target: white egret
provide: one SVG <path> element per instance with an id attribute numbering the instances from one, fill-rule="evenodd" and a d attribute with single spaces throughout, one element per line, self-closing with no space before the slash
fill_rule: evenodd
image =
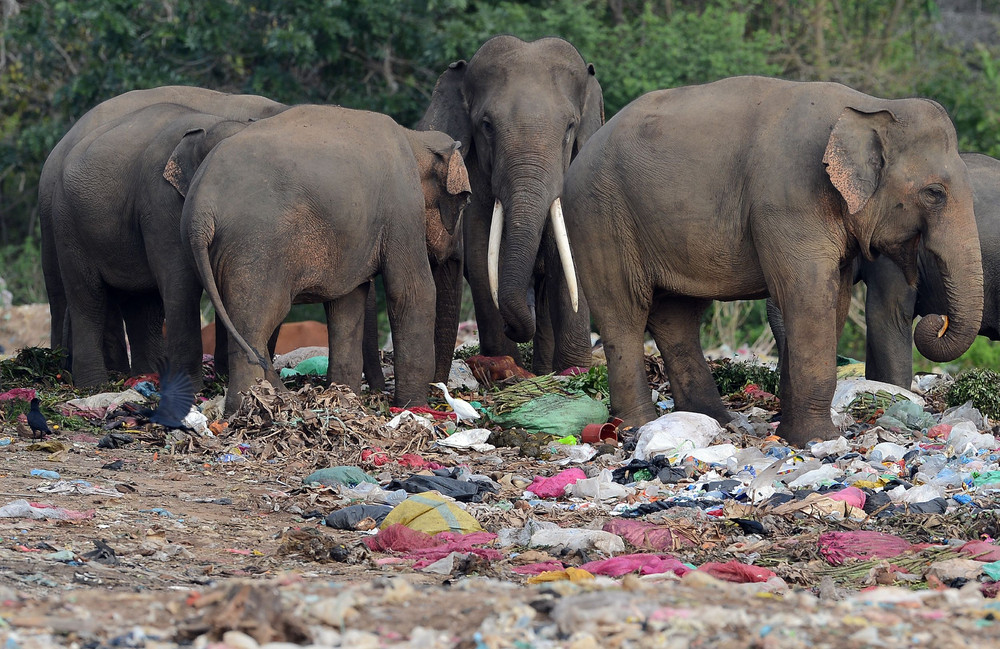
<path id="1" fill-rule="evenodd" d="M 446 401 L 456 414 L 458 423 L 460 423 L 465 420 L 474 420 L 480 418 L 480 413 L 471 405 L 466 401 L 460 398 L 452 397 L 444 383 L 439 382 L 430 384 L 439 388 L 444 392 Z"/>

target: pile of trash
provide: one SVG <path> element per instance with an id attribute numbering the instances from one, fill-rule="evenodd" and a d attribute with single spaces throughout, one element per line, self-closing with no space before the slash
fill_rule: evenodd
<path id="1" fill-rule="evenodd" d="M 424 408 L 390 409 L 381 396 L 359 396 L 344 387 L 310 385 L 283 392 L 264 382 L 252 389 L 227 425 L 208 417 L 207 433 L 180 438 L 141 438 L 151 450 L 187 453 L 205 465 L 242 466 L 287 488 L 269 496 L 268 507 L 295 517 L 296 524 L 275 531 L 275 550 L 261 557 L 261 573 L 307 564 L 311 570 L 418 575 L 431 579 L 532 589 L 528 600 L 553 587 L 587 611 L 586 594 L 614 589 L 623 606 L 615 625 L 636 612 L 644 629 L 666 629 L 666 620 L 693 620 L 700 615 L 675 601 L 639 605 L 628 593 L 646 582 L 675 582 L 682 588 L 732 588 L 745 600 L 747 593 L 792 603 L 784 614 L 792 615 L 798 599 L 842 600 L 857 608 L 879 599 L 867 589 L 885 589 L 887 601 L 907 603 L 915 592 L 954 592 L 960 601 L 984 607 L 1000 593 L 1000 439 L 1000 426 L 970 401 L 944 406 L 958 392 L 949 376 L 919 376 L 913 391 L 856 377 L 858 367 L 845 368 L 830 410 L 841 436 L 793 448 L 774 434 L 780 405 L 770 369 L 755 366 L 750 383 L 728 362 L 713 365 L 734 418 L 725 427 L 706 415 L 672 411 L 668 380 L 655 358 L 647 359 L 652 397 L 663 415 L 640 427 L 625 427 L 608 412 L 605 367 L 558 376 L 516 376 L 501 362 L 473 361 L 474 370 L 459 359 L 447 396 Z M 556 606 L 522 603 L 475 624 L 480 640 L 465 634 L 466 646 L 502 646 L 482 639 L 501 627 L 531 646 L 547 646 L 543 636 L 567 624 Z M 261 634 L 204 608 L 175 631 L 177 641 L 218 640 L 237 630 L 259 644 L 282 639 L 299 643 L 317 635 L 298 624 L 279 632 L 272 620 Z M 90 521 L 96 514 L 18 498 L 0 506 L 0 517 Z M 38 473 L 52 499 L 77 487 Z M 507 616 L 519 606 L 535 607 L 524 627 L 513 628 Z M 743 625 L 764 638 L 766 621 Z M 105 405 L 105 417 L 115 418 L 122 402 Z M 243 586 L 231 590 L 252 602 L 254 590 Z M 121 491 L 104 491 L 102 503 L 114 502 Z M 453 417 L 459 401 L 466 418 Z"/>

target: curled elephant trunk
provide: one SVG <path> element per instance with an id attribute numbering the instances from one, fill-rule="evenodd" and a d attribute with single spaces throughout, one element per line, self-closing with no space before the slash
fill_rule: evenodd
<path id="1" fill-rule="evenodd" d="M 973 240 L 971 245 L 964 246 L 946 256 L 936 254 L 928 244 L 928 251 L 932 253 L 940 269 L 947 299 L 948 313 L 943 315 L 929 315 L 920 320 L 914 332 L 914 343 L 921 354 L 933 362 L 946 362 L 954 360 L 966 351 L 974 340 L 980 329 L 984 301 L 982 268 L 978 240 Z M 949 263 L 949 259 L 961 261 Z"/>

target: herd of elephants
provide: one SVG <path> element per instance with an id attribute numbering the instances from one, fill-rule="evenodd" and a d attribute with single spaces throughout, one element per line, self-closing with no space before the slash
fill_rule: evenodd
<path id="1" fill-rule="evenodd" d="M 647 331 L 661 350 L 676 407 L 729 420 L 699 343 L 701 317 L 712 300 L 769 298 L 769 315 L 779 343 L 782 414 L 777 433 L 796 445 L 837 434 L 830 416 L 838 341 L 855 281 L 867 281 L 867 376 L 909 387 L 912 371 L 911 345 L 934 362 L 953 360 L 980 334 L 1000 338 L 1000 160 L 959 152 L 955 127 L 940 104 L 928 99 L 878 99 L 834 82 L 800 82 L 749 76 L 645 93 L 605 123 L 601 84 L 574 46 L 558 37 L 528 42 L 504 34 L 487 40 L 469 61 L 454 61 L 440 76 L 423 119 L 410 131 L 383 114 L 331 106 L 286 106 L 263 97 L 176 86 L 132 91 L 103 102 L 81 117 L 50 153 L 39 180 L 43 267 L 52 317 L 51 344 L 70 350 L 73 380 L 82 387 L 107 381 L 109 370 L 147 373 L 164 357 L 202 385 L 200 307 L 203 289 L 217 310 L 217 363 L 229 376 L 227 413 L 259 376 L 280 385 L 266 350 L 293 303 L 324 302 L 329 328 L 329 380 L 360 389 L 363 371 L 380 387 L 372 277 L 382 274 L 394 347 L 396 405 L 424 404 L 432 381 L 445 380 L 451 363 L 464 277 L 471 286 L 483 355 L 520 358 L 515 343 L 533 340 L 533 372 L 591 365 L 591 318 L 601 336 L 607 358 L 612 412 L 631 425 L 655 417 L 644 368 L 643 343 Z"/>

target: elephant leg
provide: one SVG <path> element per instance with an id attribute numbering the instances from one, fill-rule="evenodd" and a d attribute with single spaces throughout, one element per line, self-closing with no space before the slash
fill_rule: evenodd
<path id="1" fill-rule="evenodd" d="M 234 328 L 254 350 L 262 350 L 267 346 L 269 338 L 277 329 L 291 307 L 291 296 L 276 293 L 281 283 L 275 283 L 275 294 L 262 292 L 262 281 L 252 274 L 234 273 L 235 277 L 230 278 L 230 282 L 220 285 L 220 294 L 228 312 Z M 251 363 L 241 346 L 230 341 L 228 353 L 229 380 L 224 412 L 227 416 L 237 410 L 242 399 L 240 392 L 246 392 L 260 379 L 266 379 L 278 390 L 285 390 L 269 358 L 266 371 L 256 362 Z"/>
<path id="2" fill-rule="evenodd" d="M 108 370 L 126 375 L 130 374 L 130 365 L 128 347 L 122 314 L 116 302 L 109 300 L 108 307 L 105 317 L 105 327 L 103 337 L 103 352 L 106 366 Z M 69 340 L 68 335 L 64 340 Z"/>
<path id="3" fill-rule="evenodd" d="M 386 263 L 383 271 L 388 315 L 394 343 L 394 366 L 396 381 L 394 404 L 399 407 L 425 405 L 434 371 L 434 316 L 435 300 L 433 279 L 422 240 L 421 247 L 411 251 L 401 250 Z"/>
<path id="4" fill-rule="evenodd" d="M 121 300 L 120 305 L 122 315 L 128 335 L 131 354 L 131 373 L 137 375 L 156 372 L 158 361 L 163 358 L 165 349 L 163 333 L 164 315 L 162 299 L 157 291 L 128 297 Z"/>
<path id="5" fill-rule="evenodd" d="M 373 291 L 374 282 L 367 282 L 346 295 L 332 302 L 325 302 L 325 307 L 328 326 L 328 340 L 329 352 L 327 378 L 328 384 L 340 384 L 349 386 L 356 394 L 360 394 L 363 363 L 361 349 L 365 331 L 365 313 L 370 287 Z"/>
<path id="6" fill-rule="evenodd" d="M 462 294 L 463 272 L 463 264 L 461 256 L 435 265 L 432 269 L 436 292 L 435 329 L 435 364 L 434 381 L 447 383 L 453 361 L 459 323 Z"/>
<path id="7" fill-rule="evenodd" d="M 551 312 L 556 307 L 552 302 L 553 297 L 548 290 L 547 278 L 537 278 L 534 287 L 536 322 L 535 334 L 532 341 L 532 364 L 531 371 L 537 375 L 542 375 L 552 373 L 555 348 L 554 331 L 553 321 L 556 315 Z"/>
<path id="8" fill-rule="evenodd" d="M 801 446 L 813 438 L 830 439 L 838 435 L 830 416 L 830 407 L 836 384 L 836 354 L 839 312 L 847 307 L 841 307 L 845 290 L 849 297 L 850 282 L 841 282 L 841 273 L 836 267 L 824 269 L 819 262 L 814 269 L 784 269 L 785 282 L 768 285 L 784 317 L 786 340 L 781 352 L 780 396 L 782 404 L 781 421 L 776 432 L 791 443 Z"/>
<path id="9" fill-rule="evenodd" d="M 560 372 L 571 367 L 589 368 L 592 363 L 591 327 L 589 306 L 582 290 L 578 291 L 577 309 L 574 310 L 564 271 L 553 245 L 550 247 L 549 258 L 546 262 L 547 276 L 545 290 L 552 325 L 554 346 L 551 371 Z"/>
<path id="10" fill-rule="evenodd" d="M 281 322 L 279 323 L 270 334 L 267 343 L 268 359 L 272 362 L 275 355 L 275 351 L 277 346 L 277 341 L 280 335 Z"/>
<path id="11" fill-rule="evenodd" d="M 373 279 L 367 286 L 364 313 L 364 330 L 362 347 L 363 367 L 363 373 L 371 392 L 381 392 L 385 390 L 385 380 L 381 365 L 381 360 L 378 347 L 378 341 L 379 335 L 377 317 L 377 304 L 375 283 Z M 327 320 L 329 325 L 331 316 L 328 307 L 327 314 Z"/>
<path id="12" fill-rule="evenodd" d="M 866 263 L 865 276 L 867 287 L 865 310 L 866 324 L 866 378 L 889 383 L 908 389 L 912 382 L 913 369 L 912 364 L 912 324 L 917 296 L 917 288 L 909 286 L 901 270 L 888 259 L 881 257 L 873 262 Z"/>
<path id="13" fill-rule="evenodd" d="M 213 325 L 215 328 L 215 350 L 213 356 L 216 376 L 229 376 L 229 335 L 225 326 L 220 321 L 216 320 Z"/>
<path id="14" fill-rule="evenodd" d="M 713 417 L 723 425 L 732 419 L 724 405 L 703 353 L 699 336 L 701 319 L 712 300 L 683 297 L 662 298 L 655 299 L 647 325 L 661 353 L 670 382 L 671 390 L 677 410 L 697 412 Z"/>
<path id="15" fill-rule="evenodd" d="M 200 311 L 199 306 L 201 287 L 195 276 L 191 276 L 182 281 L 179 277 L 173 282 L 163 286 L 163 303 L 165 314 L 167 356 L 190 377 L 196 390 L 200 390 L 203 385 L 204 374 L 202 367 L 202 344 L 200 332 Z"/>
<path id="16" fill-rule="evenodd" d="M 503 320 L 498 309 L 493 303 L 489 286 L 487 267 L 487 255 L 489 231 L 489 222 L 483 219 L 465 218 L 464 222 L 465 264 L 465 273 L 473 298 L 480 345 L 480 353 L 485 356 L 511 356 L 517 364 L 523 366 L 523 362 L 516 344 L 505 335 L 503 328 Z"/>
<path id="17" fill-rule="evenodd" d="M 107 288 L 94 268 L 89 264 L 86 251 L 70 246 L 59 248 L 59 263 L 64 279 L 70 280 L 66 283 L 67 315 L 63 318 L 71 335 L 70 347 L 72 356 L 71 366 L 74 383 L 79 387 L 95 386 L 108 381 L 108 374 L 104 359 L 104 345 L 105 321 L 108 315 L 111 297 Z"/>
<path id="18" fill-rule="evenodd" d="M 767 319 L 776 343 L 776 348 L 780 351 L 784 345 L 786 340 L 786 335 L 781 311 L 772 297 L 766 298 L 766 309 Z M 779 363 L 781 357 L 779 355 Z"/>

